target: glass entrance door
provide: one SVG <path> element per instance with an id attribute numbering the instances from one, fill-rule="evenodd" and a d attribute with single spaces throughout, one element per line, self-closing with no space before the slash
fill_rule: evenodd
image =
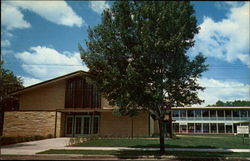
<path id="1" fill-rule="evenodd" d="M 91 123 L 90 116 L 75 116 L 75 135 L 78 136 L 86 135 L 90 134 L 90 127 Z"/>
<path id="2" fill-rule="evenodd" d="M 98 115 L 74 115 L 70 115 L 66 116 L 65 132 L 65 136 L 81 136 L 93 134 L 98 134 L 99 132 L 99 120 L 100 120 Z"/>

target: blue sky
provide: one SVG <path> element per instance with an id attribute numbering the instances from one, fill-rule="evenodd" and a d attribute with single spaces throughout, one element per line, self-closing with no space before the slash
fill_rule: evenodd
<path id="1" fill-rule="evenodd" d="M 22 77 L 24 81 L 24 85 L 27 86 L 62 75 L 78 70 L 87 70 L 80 58 L 78 48 L 78 43 L 85 47 L 85 40 L 87 40 L 87 30 L 88 26 L 92 27 L 101 22 L 101 12 L 106 8 L 110 7 L 113 2 L 103 1 L 5 1 L 1 1 L 1 46 L 2 58 L 5 62 L 4 67 L 13 71 L 15 75 Z M 250 65 L 249 54 L 249 14 L 250 10 L 249 6 L 249 2 L 204 2 L 198 1 L 193 3 L 198 24 L 201 28 L 199 34 L 195 36 L 196 43 L 194 47 L 189 50 L 188 54 L 193 57 L 200 52 L 204 54 L 207 58 L 207 62 L 210 66 L 209 70 L 205 72 L 199 82 L 203 86 L 207 87 L 205 91 L 199 93 L 200 98 L 205 99 L 204 105 L 215 103 L 218 99 L 226 101 L 238 99 L 245 100 L 249 100 L 249 88 L 250 76 L 249 71 Z"/>

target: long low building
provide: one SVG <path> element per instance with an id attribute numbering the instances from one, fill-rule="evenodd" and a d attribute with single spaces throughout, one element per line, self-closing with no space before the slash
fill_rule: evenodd
<path id="1" fill-rule="evenodd" d="M 172 112 L 173 126 L 173 131 L 176 133 L 237 133 L 237 126 L 244 125 L 249 125 L 250 117 L 250 107 L 174 107 Z"/>
<path id="2" fill-rule="evenodd" d="M 141 113 L 137 116 L 132 117 L 115 115 L 113 111 L 114 107 L 109 105 L 108 101 L 99 95 L 93 85 L 89 84 L 86 80 L 88 72 L 78 71 L 27 87 L 11 94 L 19 97 L 20 110 L 12 111 L 5 111 L 4 118 L 3 135 L 5 136 L 52 135 L 55 137 L 72 136 L 83 136 L 96 135 L 116 137 L 148 137 L 153 135 L 159 133 L 158 123 L 146 112 Z M 175 133 L 236 133 L 236 125 L 241 125 L 241 122 L 250 120 L 250 114 L 249 107 L 192 107 L 184 107 L 180 108 L 173 108 L 172 114 L 173 126 L 170 126 L 170 121 L 165 122 L 165 129 L 172 127 Z"/>

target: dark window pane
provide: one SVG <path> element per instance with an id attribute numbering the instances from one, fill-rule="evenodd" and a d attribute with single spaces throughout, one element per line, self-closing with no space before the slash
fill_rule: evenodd
<path id="1" fill-rule="evenodd" d="M 210 110 L 210 117 L 216 117 L 216 110 Z"/>
<path id="2" fill-rule="evenodd" d="M 195 126 L 195 132 L 197 133 L 201 133 L 202 132 L 201 127 L 201 123 L 196 123 Z"/>
<path id="3" fill-rule="evenodd" d="M 173 117 L 179 117 L 179 110 L 173 110 Z"/>
<path id="4" fill-rule="evenodd" d="M 215 123 L 211 123 L 210 125 L 211 129 L 211 133 L 217 133 L 217 124 Z"/>
<path id="5" fill-rule="evenodd" d="M 88 117 L 84 117 L 83 130 L 83 134 L 89 134 L 89 129 L 90 131 L 89 127 L 90 123 L 90 118 Z"/>
<path id="6" fill-rule="evenodd" d="M 232 115 L 231 110 L 225 110 L 225 116 L 228 117 L 232 117 Z"/>
<path id="7" fill-rule="evenodd" d="M 218 117 L 224 117 L 224 110 L 217 110 L 217 113 Z"/>
<path id="8" fill-rule="evenodd" d="M 225 133 L 225 128 L 224 123 L 218 123 L 218 132 L 221 133 Z"/>
<path id="9" fill-rule="evenodd" d="M 180 110 L 180 117 L 187 117 L 186 110 Z"/>
<path id="10" fill-rule="evenodd" d="M 201 117 L 201 110 L 195 110 L 195 117 Z"/>
<path id="11" fill-rule="evenodd" d="M 203 123 L 203 133 L 209 133 L 209 124 L 207 123 Z"/>
<path id="12" fill-rule="evenodd" d="M 247 110 L 241 110 L 240 115 L 242 117 L 247 117 Z"/>
<path id="13" fill-rule="evenodd" d="M 179 123 L 173 123 L 173 131 L 175 132 L 179 132 Z"/>
<path id="14" fill-rule="evenodd" d="M 100 101 L 100 96 L 93 85 L 87 83 L 85 79 L 77 77 L 75 78 L 69 79 L 67 82 L 66 92 L 65 107 L 66 108 L 100 108 L 100 104 L 101 100 Z"/>
<path id="15" fill-rule="evenodd" d="M 194 110 L 188 110 L 188 117 L 194 117 Z"/>
<path id="16" fill-rule="evenodd" d="M 188 123 L 188 132 L 190 133 L 194 133 L 194 123 Z"/>
<path id="17" fill-rule="evenodd" d="M 66 124 L 67 122 L 66 130 L 66 134 L 70 135 L 71 133 L 72 135 L 72 129 L 73 125 L 72 127 L 73 123 L 73 118 L 71 117 L 67 117 Z"/>
<path id="18" fill-rule="evenodd" d="M 76 117 L 75 127 L 76 133 L 77 134 L 81 134 L 81 121 L 82 121 L 81 117 Z"/>
<path id="19" fill-rule="evenodd" d="M 94 117 L 93 122 L 93 134 L 97 134 L 99 130 L 99 117 Z"/>
<path id="20" fill-rule="evenodd" d="M 205 117 L 209 117 L 209 111 L 207 110 L 202 110 L 202 116 Z"/>
<path id="21" fill-rule="evenodd" d="M 239 111 L 240 110 L 235 110 L 237 109 L 233 110 L 233 117 L 239 117 L 240 116 Z"/>

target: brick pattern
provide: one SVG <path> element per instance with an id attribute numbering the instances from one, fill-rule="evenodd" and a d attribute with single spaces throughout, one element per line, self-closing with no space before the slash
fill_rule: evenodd
<path id="1" fill-rule="evenodd" d="M 50 134 L 54 135 L 55 123 L 55 112 L 45 112 L 41 111 L 37 112 L 20 112 L 16 111 L 14 112 L 5 112 L 4 124 L 3 133 L 4 136 L 22 136 L 41 135 L 45 136 L 49 134 Z M 57 130 L 58 136 L 60 133 L 60 118 L 61 120 L 60 113 L 57 117 L 58 121 L 57 122 L 58 129 Z"/>

